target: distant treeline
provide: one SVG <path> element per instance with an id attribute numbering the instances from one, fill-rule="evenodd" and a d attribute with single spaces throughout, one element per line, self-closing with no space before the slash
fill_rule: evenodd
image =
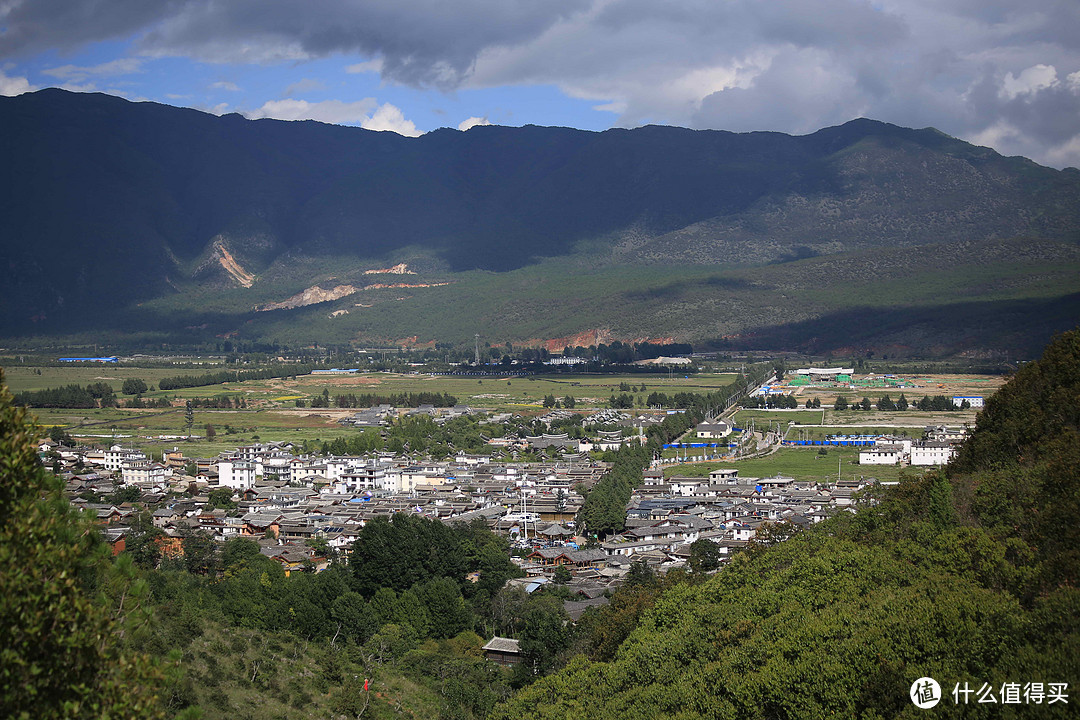
<path id="1" fill-rule="evenodd" d="M 366 408 L 384 404 L 396 407 L 418 407 L 426 404 L 438 407 L 452 407 L 458 404 L 458 399 L 454 396 L 444 393 L 423 392 L 417 393 L 404 393 L 387 395 L 367 394 L 350 394 L 336 395 L 331 399 L 327 390 L 321 395 L 314 396 L 311 401 L 311 407 L 315 408 L 332 406 L 339 408 Z"/>
<path id="2" fill-rule="evenodd" d="M 15 395 L 15 404 L 36 408 L 93 408 L 100 407 L 113 407 L 116 403 L 115 393 L 109 383 L 99 382 L 89 384 L 84 387 L 77 384 L 72 384 L 57 388 L 21 392 Z"/>
<path id="3" fill-rule="evenodd" d="M 193 408 L 235 409 L 247 408 L 247 401 L 242 397 L 232 397 L 225 395 L 216 395 L 218 396 L 204 398 L 200 397 L 191 398 L 189 401 Z"/>
<path id="4" fill-rule="evenodd" d="M 248 380 L 261 380 L 309 374 L 314 366 L 306 364 L 302 365 L 279 365 L 261 369 L 245 370 L 225 370 L 198 375 L 188 375 L 162 378 L 158 384 L 159 389 L 164 391 L 221 384 L 227 382 L 238 382 Z"/>

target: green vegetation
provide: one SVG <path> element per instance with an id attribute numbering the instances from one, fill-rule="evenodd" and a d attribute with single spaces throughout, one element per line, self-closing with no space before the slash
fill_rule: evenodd
<path id="1" fill-rule="evenodd" d="M 958 717 L 975 708 L 949 707 L 954 684 L 1066 683 L 1070 691 L 1080 678 L 1080 575 L 1076 468 L 1080 462 L 1080 330 L 1059 338 L 1038 362 L 1022 369 L 980 416 L 976 433 L 951 468 L 907 480 L 852 516 L 845 513 L 774 546 L 763 542 L 736 558 L 713 579 L 701 585 L 680 585 L 663 592 L 610 659 L 575 658 L 564 670 L 536 683 L 496 710 L 494 717 L 671 717 L 914 717 L 920 712 L 908 700 L 909 686 L 919 677 L 930 676 L 941 682 L 947 714 Z M 1067 704 L 1026 708 L 1045 717 L 1068 717 Z"/>
<path id="2" fill-rule="evenodd" d="M 0 373 L 0 475 L 5 479 L 0 489 L 0 630 L 5 637 L 0 652 L 0 715 L 9 718 L 62 717 L 79 718 L 124 717 L 162 717 L 154 694 L 162 673 L 144 657 L 132 651 L 125 641 L 146 634 L 149 621 L 149 586 L 136 576 L 130 557 L 112 563 L 89 518 L 68 505 L 58 479 L 40 467 L 33 442 L 34 433 L 23 408 L 15 406 Z"/>

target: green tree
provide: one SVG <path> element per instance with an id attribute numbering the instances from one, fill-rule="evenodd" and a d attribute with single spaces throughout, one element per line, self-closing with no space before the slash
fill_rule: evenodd
<path id="1" fill-rule="evenodd" d="M 238 505 L 233 499 L 233 490 L 228 487 L 218 487 L 211 491 L 208 496 L 208 500 L 206 505 L 207 509 L 235 509 Z"/>
<path id="2" fill-rule="evenodd" d="M 378 618 L 367 602 L 357 593 L 350 591 L 342 594 L 333 601 L 331 608 L 331 617 L 337 625 L 337 631 L 343 637 L 359 643 L 364 643 L 373 635 L 379 626 Z"/>
<path id="3" fill-rule="evenodd" d="M 116 489 L 113 493 L 108 496 L 107 500 L 110 504 L 117 505 L 125 503 L 130 503 L 137 502 L 141 496 L 141 491 L 139 487 L 135 485 L 127 485 Z"/>
<path id="4" fill-rule="evenodd" d="M 702 574 L 718 570 L 720 561 L 720 547 L 709 539 L 700 539 L 691 544 L 689 563 L 692 571 L 696 574 Z"/>
<path id="5" fill-rule="evenodd" d="M 848 402 L 845 396 L 838 396 L 834 402 L 834 410 L 846 410 L 848 407 Z"/>
<path id="6" fill-rule="evenodd" d="M 36 454 L 37 431 L 21 407 L 16 407 L 0 373 L 0 478 L 0 582 L 0 630 L 4 638 L 0 648 L 0 716 L 10 718 L 64 717 L 77 718 L 123 717 L 142 718 L 163 716 L 154 693 L 162 678 L 147 659 L 131 654 L 122 643 L 138 597 L 145 597 L 146 584 L 135 581 L 129 560 L 112 569 L 108 553 L 90 519 L 71 508 L 63 497 L 61 483 L 41 467 Z M 130 593 L 132 603 L 118 606 L 111 595 L 96 596 L 86 584 L 89 579 L 102 581 L 100 588 Z"/>
<path id="7" fill-rule="evenodd" d="M 540 596 L 530 600 L 524 619 L 524 625 L 519 638 L 522 661 L 516 670 L 516 681 L 520 684 L 525 684 L 540 676 L 545 675 L 555 668 L 560 654 L 569 646 L 571 637 L 567 616 L 559 599 L 552 596 Z"/>
<path id="8" fill-rule="evenodd" d="M 146 383 L 142 379 L 136 378 L 129 378 L 124 381 L 122 387 L 122 393 L 129 395 L 139 395 L 147 392 L 148 388 Z"/>
<path id="9" fill-rule="evenodd" d="M 427 611 L 429 622 L 429 633 L 431 637 L 443 639 L 453 637 L 470 626 L 471 616 L 466 606 L 458 583 L 449 578 L 435 578 L 416 587 L 417 594 Z"/>
<path id="10" fill-rule="evenodd" d="M 181 543 L 184 555 L 184 565 L 190 573 L 203 575 L 214 572 L 217 568 L 216 547 L 212 537 L 207 533 L 199 531 L 183 539 Z"/>

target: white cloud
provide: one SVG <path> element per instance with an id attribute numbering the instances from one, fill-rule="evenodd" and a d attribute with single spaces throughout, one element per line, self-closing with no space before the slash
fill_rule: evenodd
<path id="1" fill-rule="evenodd" d="M 1080 71 L 1078 71 L 1068 75 L 1066 81 L 1067 86 L 1073 93 L 1080 93 Z"/>
<path id="2" fill-rule="evenodd" d="M 142 60 L 137 58 L 121 58 L 93 66 L 84 66 L 66 65 L 43 70 L 43 73 L 69 84 L 83 83 L 94 78 L 108 78 L 141 72 Z"/>
<path id="3" fill-rule="evenodd" d="M 13 77 L 8 76 L 4 71 L 0 70 L 0 96 L 16 96 L 28 92 L 34 91 L 36 88 L 30 84 L 27 78 L 19 76 Z"/>
<path id="4" fill-rule="evenodd" d="M 1021 71 L 1019 76 L 1014 76 L 1012 72 L 1007 73 L 1003 80 L 1000 93 L 1003 98 L 1011 100 L 1020 95 L 1030 95 L 1044 89 L 1052 87 L 1058 84 L 1056 68 L 1050 65 L 1038 64 Z"/>
<path id="5" fill-rule="evenodd" d="M 1047 154 L 1047 160 L 1051 165 L 1059 167 L 1069 167 L 1080 168 L 1080 133 L 1067 141 L 1057 146 L 1050 148 Z"/>
<path id="6" fill-rule="evenodd" d="M 421 135 L 413 122 L 406 119 L 400 109 L 389 103 L 379 105 L 374 98 L 366 98 L 360 101 L 350 102 L 331 100 L 313 103 L 302 100 L 288 99 L 269 101 L 258 109 L 244 113 L 249 119 L 270 118 L 285 120 L 314 120 L 328 123 L 358 125 L 363 128 L 373 130 L 389 130 L 406 136 L 415 137 Z"/>
<path id="7" fill-rule="evenodd" d="M 361 122 L 361 127 L 371 130 L 390 131 L 409 137 L 417 137 L 424 133 L 419 132 L 413 122 L 406 119 L 400 109 L 389 103 L 384 103 L 375 110 L 371 117 Z"/>
<path id="8" fill-rule="evenodd" d="M 372 111 L 377 105 L 373 97 L 354 102 L 344 102 L 337 100 L 332 100 L 315 103 L 296 99 L 287 99 L 268 101 L 258 109 L 244 113 L 249 119 L 270 118 L 282 120 L 316 120 L 322 122 L 338 124 L 355 124 L 369 118 Z"/>
<path id="9" fill-rule="evenodd" d="M 458 126 L 458 130 L 465 131 L 476 126 L 483 126 L 491 124 L 486 117 L 477 117 L 470 117 L 463 121 Z"/>
<path id="10" fill-rule="evenodd" d="M 376 58 L 371 60 L 359 63 L 348 65 L 345 72 L 352 74 L 361 74 L 370 73 L 381 74 L 383 69 L 383 62 L 381 58 Z"/>
<path id="11" fill-rule="evenodd" d="M 224 90 L 232 92 L 238 92 L 242 89 L 233 82 L 225 81 L 219 81 L 211 84 L 210 88 Z"/>

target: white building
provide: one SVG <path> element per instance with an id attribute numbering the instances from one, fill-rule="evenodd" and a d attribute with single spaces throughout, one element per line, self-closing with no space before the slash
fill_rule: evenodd
<path id="1" fill-rule="evenodd" d="M 970 408 L 980 408 L 984 407 L 984 398 L 981 396 L 954 396 L 951 401 L 955 407 L 961 407 L 964 401 L 967 401 Z"/>
<path id="2" fill-rule="evenodd" d="M 125 461 L 121 468 L 123 483 L 128 484 L 151 485 L 164 487 L 169 474 L 166 467 L 158 463 L 153 463 L 144 460 L 140 461 Z"/>
<path id="3" fill-rule="evenodd" d="M 231 488 L 235 490 L 245 490 L 254 486 L 256 475 L 256 462 L 231 458 L 218 461 L 219 486 Z"/>
<path id="4" fill-rule="evenodd" d="M 149 461 L 145 453 L 131 449 L 124 449 L 119 445 L 115 445 L 104 452 L 104 465 L 106 470 L 113 471 L 121 471 L 122 467 L 125 462 L 138 462 Z"/>
<path id="5" fill-rule="evenodd" d="M 859 453 L 859 461 L 860 465 L 894 465 L 899 464 L 904 454 L 902 445 L 896 444 L 879 444 L 861 449 Z"/>
<path id="6" fill-rule="evenodd" d="M 931 441 L 912 445 L 910 453 L 910 465 L 922 466 L 945 465 L 956 455 L 956 449 L 948 443 Z"/>
<path id="7" fill-rule="evenodd" d="M 721 421 L 717 421 L 713 423 L 700 423 L 695 428 L 695 432 L 698 437 L 718 439 L 731 435 L 731 427 L 725 422 Z"/>

